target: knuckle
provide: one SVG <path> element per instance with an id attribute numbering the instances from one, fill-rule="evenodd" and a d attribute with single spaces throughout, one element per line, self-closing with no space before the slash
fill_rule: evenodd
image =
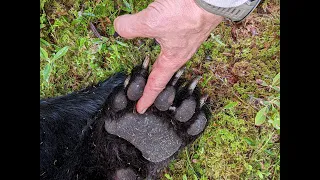
<path id="1" fill-rule="evenodd" d="M 156 7 L 152 6 L 149 5 L 144 14 L 143 15 L 143 20 L 144 18 L 143 22 L 146 27 L 146 28 L 153 29 L 157 29 L 158 26 L 159 28 L 160 22 L 159 18 L 160 16 L 160 15 Z"/>
<path id="2" fill-rule="evenodd" d="M 146 89 L 150 92 L 159 93 L 164 89 L 166 84 L 154 77 L 150 77 L 150 82 L 152 83 L 148 84 L 150 85 L 146 87 L 149 89 Z"/>
<path id="3" fill-rule="evenodd" d="M 178 57 L 180 56 L 175 53 L 168 53 L 163 55 L 161 59 L 159 59 L 159 68 L 163 70 L 164 72 L 168 72 L 173 73 L 179 69 L 187 60 L 183 59 L 185 58 L 180 58 Z"/>

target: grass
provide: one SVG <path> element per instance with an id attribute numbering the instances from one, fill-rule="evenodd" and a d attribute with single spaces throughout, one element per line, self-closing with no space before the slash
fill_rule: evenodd
<path id="1" fill-rule="evenodd" d="M 187 64 L 185 78 L 191 78 L 196 75 L 202 75 L 203 77 L 199 84 L 210 97 L 209 105 L 213 115 L 209 125 L 204 134 L 197 141 L 184 151 L 180 155 L 163 173 L 163 179 L 257 179 L 280 179 L 280 128 L 273 125 L 280 112 L 280 105 L 265 105 L 269 102 L 273 103 L 275 98 L 280 99 L 279 91 L 273 89 L 269 86 L 280 71 L 280 15 L 279 0 L 265 0 L 243 23 L 236 25 L 225 22 L 221 23 L 212 33 L 208 40 L 202 44 L 198 51 Z M 151 1 L 113 0 L 98 0 L 92 1 L 70 0 L 40 0 L 40 7 L 40 88 L 40 98 L 62 95 L 105 79 L 114 73 L 121 71 L 129 73 L 133 67 L 141 62 L 146 54 L 150 54 L 153 62 L 160 51 L 160 47 L 151 39 L 141 39 L 125 40 L 120 37 L 113 37 L 114 31 L 112 23 L 115 18 L 121 14 L 138 12 L 147 6 Z M 268 113 L 262 113 L 265 122 L 258 126 L 256 115 L 264 107 L 268 108 Z M 103 38 L 97 38 L 90 28 L 91 21 Z M 267 84 L 261 86 L 261 80 Z"/>

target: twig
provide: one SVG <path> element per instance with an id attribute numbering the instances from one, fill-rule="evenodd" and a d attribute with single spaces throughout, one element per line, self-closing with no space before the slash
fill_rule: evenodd
<path id="1" fill-rule="evenodd" d="M 243 103 L 248 106 L 249 106 L 258 111 L 259 111 L 259 109 L 243 101 L 240 97 L 236 95 L 234 91 L 232 91 L 235 97 L 237 97 L 237 99 L 238 99 Z"/>
<path id="2" fill-rule="evenodd" d="M 90 24 L 90 27 L 96 37 L 97 37 L 101 40 L 103 40 L 101 35 L 100 35 L 95 27 L 92 22 L 88 23 Z"/>

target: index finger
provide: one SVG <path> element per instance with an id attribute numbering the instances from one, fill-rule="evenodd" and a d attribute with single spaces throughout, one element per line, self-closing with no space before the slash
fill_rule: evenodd
<path id="1" fill-rule="evenodd" d="M 160 55 L 156 61 L 153 66 L 153 68 L 150 74 L 142 96 L 139 100 L 137 104 L 137 112 L 141 114 L 143 114 L 146 110 L 148 108 L 151 106 L 157 97 L 166 86 L 169 81 L 174 74 L 184 63 L 185 62 L 175 62 L 174 60 L 170 60 L 161 54 Z"/>

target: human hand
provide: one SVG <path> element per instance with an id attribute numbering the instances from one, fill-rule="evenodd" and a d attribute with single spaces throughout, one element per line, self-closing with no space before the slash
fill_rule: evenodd
<path id="1" fill-rule="evenodd" d="M 132 15 L 122 15 L 115 19 L 114 26 L 117 33 L 124 38 L 131 39 L 137 37 L 142 37 L 155 38 L 159 43 L 161 47 L 161 52 L 157 59 L 154 63 L 142 96 L 137 103 L 137 112 L 143 114 L 153 103 L 158 95 L 164 88 L 176 71 L 184 65 L 192 56 L 197 50 L 202 43 L 208 37 L 210 33 L 223 19 L 223 17 L 210 13 L 201 8 L 192 0 L 156 0 L 147 7 L 147 8 L 136 14 Z"/>

